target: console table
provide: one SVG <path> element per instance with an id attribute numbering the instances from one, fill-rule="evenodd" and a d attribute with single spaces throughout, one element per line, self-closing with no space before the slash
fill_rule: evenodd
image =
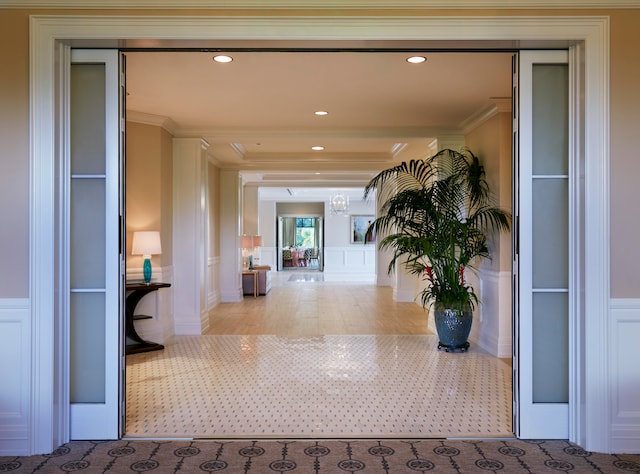
<path id="1" fill-rule="evenodd" d="M 251 294 L 255 297 L 261 295 L 266 295 L 271 288 L 271 277 L 270 273 L 271 267 L 267 265 L 261 266 L 256 265 L 252 269 L 243 271 L 242 275 L 243 291 L 243 295 Z"/>
<path id="2" fill-rule="evenodd" d="M 242 272 L 243 284 L 243 293 L 247 293 L 244 282 L 245 276 L 252 278 L 252 290 L 254 298 L 258 296 L 259 292 L 259 275 L 257 271 L 253 270 L 245 270 Z"/>
<path id="3" fill-rule="evenodd" d="M 143 340 L 136 331 L 134 321 L 138 319 L 149 319 L 153 316 L 139 315 L 134 314 L 135 309 L 140 300 L 146 295 L 161 288 L 166 288 L 172 286 L 168 283 L 153 283 L 147 284 L 143 282 L 127 282 L 126 289 L 129 293 L 126 298 L 125 311 L 125 354 L 132 354 L 165 349 L 163 345 L 153 342 Z"/>

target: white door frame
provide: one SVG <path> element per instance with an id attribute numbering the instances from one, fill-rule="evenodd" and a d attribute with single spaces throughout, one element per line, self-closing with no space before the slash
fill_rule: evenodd
<path id="1" fill-rule="evenodd" d="M 56 334 L 60 311 L 56 305 L 60 281 L 56 265 L 57 217 L 60 211 L 56 204 L 57 175 L 60 154 L 59 139 L 66 126 L 57 109 L 60 97 L 58 61 L 65 62 L 70 41 L 76 47 L 93 46 L 98 39 L 103 47 L 117 48 L 121 39 L 212 40 L 367 40 L 480 41 L 525 41 L 532 47 L 543 49 L 551 42 L 581 43 L 584 47 L 585 113 L 584 118 L 585 194 L 585 253 L 590 257 L 583 268 L 585 304 L 580 323 L 584 339 L 577 347 L 590 347 L 587 353 L 571 352 L 572 379 L 570 385 L 577 398 L 570 413 L 570 439 L 590 450 L 608 452 L 610 444 L 609 413 L 608 337 L 610 268 L 609 263 L 609 20 L 607 16 L 557 17 L 532 16 L 510 17 L 330 17 L 316 16 L 294 17 L 179 17 L 35 15 L 31 17 L 30 47 L 30 287 L 32 332 L 31 345 L 31 389 L 31 453 L 49 452 L 68 438 L 68 413 L 54 402 L 66 391 L 64 370 L 59 361 L 65 342 Z"/>

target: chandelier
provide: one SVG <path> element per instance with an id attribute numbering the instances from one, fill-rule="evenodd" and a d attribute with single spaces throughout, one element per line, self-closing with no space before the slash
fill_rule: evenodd
<path id="1" fill-rule="evenodd" d="M 330 209 L 332 214 L 337 215 L 346 215 L 349 210 L 349 197 L 339 192 L 331 195 L 329 205 L 330 203 Z"/>

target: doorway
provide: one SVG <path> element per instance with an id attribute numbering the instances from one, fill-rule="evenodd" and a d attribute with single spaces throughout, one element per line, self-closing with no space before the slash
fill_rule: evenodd
<path id="1" fill-rule="evenodd" d="M 297 212 L 291 207 L 285 207 L 283 203 L 275 202 L 275 208 L 278 221 L 277 232 L 277 246 L 278 270 L 287 271 L 291 269 L 306 271 L 307 266 L 302 262 L 306 260 L 304 253 L 294 256 L 290 254 L 286 259 L 284 255 L 285 251 L 300 252 L 300 247 L 304 247 L 303 252 L 313 247 L 305 244 L 305 239 L 311 239 L 314 248 L 317 243 L 323 263 L 326 254 L 323 237 L 327 233 L 327 229 L 324 225 L 324 211 L 328 203 L 318 202 L 311 203 L 307 202 L 296 204 Z M 361 176 L 365 175 L 371 177 L 375 171 L 412 154 L 426 156 L 430 147 L 434 146 L 434 142 L 439 141 L 438 146 L 443 146 L 444 137 L 434 137 L 427 139 L 424 131 L 416 132 L 409 132 L 404 128 L 400 137 L 392 136 L 385 137 L 386 146 L 395 150 L 391 155 L 379 156 L 383 153 L 367 155 L 357 151 L 344 151 L 339 158 L 344 159 L 359 160 L 359 170 L 346 170 L 339 173 L 334 171 L 333 179 L 343 182 L 349 179 L 354 181 L 358 179 L 362 184 L 366 184 Z M 338 237 L 343 242 L 336 253 L 344 262 L 344 266 L 354 266 L 357 262 L 357 258 L 365 259 L 359 255 L 365 255 L 364 250 L 374 250 L 375 245 L 363 237 L 363 230 L 375 211 L 356 199 L 351 199 L 351 212 L 331 216 L 339 230 L 330 232 L 336 241 Z M 492 68 L 494 77 L 490 78 L 483 83 L 493 83 L 492 88 L 483 94 L 488 97 L 495 96 L 501 96 L 508 102 L 508 96 L 511 91 L 511 52 L 490 53 L 482 52 L 473 53 L 463 52 L 435 53 L 426 50 L 422 52 L 431 59 L 433 66 L 437 64 L 443 65 L 448 64 L 450 68 L 455 56 L 457 66 L 473 69 L 478 65 L 473 61 L 490 62 L 497 67 Z M 332 53 L 339 57 L 340 66 L 333 69 L 338 70 L 344 66 L 344 54 L 352 62 L 358 61 L 362 55 L 362 67 L 374 68 L 372 72 L 367 69 L 368 73 L 377 71 L 380 76 L 385 69 L 387 74 L 391 77 L 389 67 L 406 67 L 406 53 L 395 51 L 352 51 Z M 318 56 L 323 57 L 323 67 L 328 67 L 327 55 L 333 54 L 326 51 L 306 52 L 285 51 L 280 53 L 271 51 L 264 52 L 251 50 L 250 54 L 244 55 L 239 52 L 234 56 L 234 62 L 238 63 L 263 61 L 262 56 L 269 58 L 270 62 L 283 61 L 282 54 L 287 58 L 294 57 L 292 65 L 288 67 L 280 67 L 293 77 L 295 73 L 296 61 L 302 60 L 294 58 L 298 55 L 304 56 L 305 71 L 309 63 L 314 63 Z M 146 52 L 142 53 L 130 52 L 128 59 L 128 83 L 132 88 L 129 95 L 131 104 L 135 102 L 135 98 L 143 89 L 136 75 L 137 69 L 148 75 L 151 61 L 147 58 L 154 55 L 153 62 L 157 65 L 163 56 L 159 54 Z M 274 151 L 263 152 L 253 151 L 247 146 L 246 159 L 253 162 L 254 167 L 259 163 L 264 167 L 260 173 L 262 179 L 274 180 L 274 176 L 279 176 L 280 180 L 285 181 L 286 176 L 283 170 L 282 158 L 266 155 Z M 400 278 L 404 280 L 393 282 L 395 286 L 406 292 L 408 301 L 412 304 L 415 299 L 417 280 Z M 506 167 L 507 171 L 502 170 L 503 173 L 510 174 L 511 153 L 493 158 L 492 166 L 496 169 Z M 310 178 L 317 181 L 318 174 L 308 172 L 304 173 L 296 172 L 295 161 L 288 165 L 294 168 L 287 173 L 294 174 L 293 179 L 297 179 L 301 182 Z M 406 69 L 401 76 L 395 76 L 397 81 L 401 81 L 404 76 L 413 74 L 411 81 L 419 82 L 423 86 L 421 79 L 426 71 Z M 187 65 L 194 53 L 190 52 L 178 52 L 170 55 L 172 61 L 181 61 L 181 56 L 190 56 L 186 59 L 182 59 L 182 69 L 188 69 Z M 413 94 L 409 96 L 413 108 L 416 102 L 428 102 L 433 96 L 424 90 L 418 95 Z M 358 304 L 353 303 L 363 299 L 354 294 L 352 303 L 346 302 L 345 306 L 351 311 L 363 311 Z M 510 280 L 509 261 L 504 261 L 499 278 Z M 402 87 L 389 82 L 384 89 L 402 89 L 404 94 L 409 85 L 406 80 Z M 165 96 L 171 92 L 167 89 L 161 88 L 155 83 L 144 88 L 144 90 L 163 90 Z M 237 89 L 221 87 L 221 92 L 230 96 L 238 95 Z M 491 113 L 510 116 L 510 107 L 500 110 L 495 107 Z M 508 126 L 502 137 L 507 146 L 510 142 L 511 130 Z M 305 90 L 297 94 L 289 88 L 288 92 L 295 97 L 297 101 L 305 101 L 299 96 L 308 94 Z M 503 198 L 510 202 L 510 183 L 503 192 Z M 210 57 L 201 53 L 197 56 L 205 56 L 207 63 L 201 74 L 206 74 L 206 69 L 212 61 Z M 270 237 L 262 228 L 256 228 L 265 242 Z M 279 81 L 268 79 L 266 70 L 262 75 L 268 85 Z M 396 131 L 397 123 L 393 123 L 387 127 L 392 130 L 386 134 L 390 135 Z M 159 102 L 158 98 L 149 97 L 148 100 L 153 103 L 154 107 L 158 107 Z M 372 95 L 367 97 L 369 103 L 373 104 L 378 100 L 376 96 Z M 337 105 L 329 112 L 340 116 L 340 111 Z M 371 140 L 373 133 L 368 133 L 366 138 L 371 141 L 377 142 L 378 138 L 374 136 Z M 358 77 L 352 76 L 353 82 L 357 84 L 364 82 Z M 165 74 L 153 73 L 152 78 L 164 78 Z M 307 167 L 315 163 L 316 158 L 308 158 Z M 381 102 L 380 106 L 370 105 L 383 111 L 386 103 Z M 399 108 L 403 97 L 399 96 L 395 105 Z M 268 165 L 274 166 L 274 162 L 279 163 L 275 170 L 270 169 Z M 216 70 L 216 75 L 223 75 L 225 70 Z M 330 159 L 325 157 L 323 164 L 327 167 Z M 344 136 L 348 135 L 350 128 L 340 133 Z M 501 244 L 508 247 L 510 239 L 506 238 L 506 242 Z M 449 135 L 448 146 L 454 146 Z M 510 312 L 500 317 L 510 318 Z M 478 112 L 476 103 L 472 112 Z M 133 156 L 128 156 L 129 162 L 133 162 Z M 391 66 L 394 59 L 399 65 Z M 213 153 L 219 148 L 212 145 Z M 285 108 L 287 104 L 281 103 L 281 109 Z M 270 299 L 276 297 L 272 294 L 266 297 Z M 240 83 L 241 77 L 232 82 Z M 358 143 L 365 143 L 360 136 Z M 209 141 L 213 142 L 218 138 L 215 136 Z M 349 147 L 355 147 L 354 143 L 348 143 Z M 129 185 L 137 186 L 128 179 Z M 137 64 L 138 55 L 142 65 Z M 477 134 L 484 136 L 485 132 L 481 131 Z M 262 141 L 260 147 L 268 146 Z M 402 292 L 396 291 L 395 298 Z M 474 127 L 479 129 L 479 124 L 475 123 Z M 237 319 L 241 326 L 243 319 Z M 492 129 L 499 124 L 491 124 Z M 508 324 L 506 332 L 510 335 Z M 463 117 L 469 118 L 470 112 Z M 403 140 L 402 145 L 398 144 L 399 140 Z M 188 101 L 182 96 L 182 102 Z M 270 262 L 264 262 L 261 256 L 261 264 Z M 448 433 L 439 432 L 440 436 Z M 308 62 L 307 57 L 314 58 Z M 217 133 L 224 134 L 216 128 Z M 335 166 L 343 166 L 342 162 Z M 284 135 L 277 137 L 282 140 Z M 258 216 L 261 220 L 265 215 Z M 150 110 L 157 112 L 158 108 Z M 138 114 L 144 111 L 136 110 Z M 501 432 L 504 436 L 504 426 Z M 498 77 L 494 76 L 498 70 Z M 445 72 L 444 76 L 451 76 Z M 462 121 L 462 114 L 458 119 Z M 236 117 L 236 124 L 240 120 Z M 211 234 L 215 236 L 215 229 Z M 509 357 L 507 353 L 502 357 Z M 199 74 L 190 74 L 195 77 Z M 310 94 L 315 97 L 319 94 Z M 356 142 L 357 137 L 351 141 Z M 311 204 L 314 208 L 309 210 Z M 383 112 L 379 115 L 386 116 Z M 235 104 L 236 110 L 239 104 Z M 506 124 L 510 125 L 509 119 Z M 363 135 L 362 129 L 359 134 Z M 489 282 L 486 287 L 493 283 Z M 491 317 L 486 315 L 487 320 Z M 224 205 L 224 201 L 219 204 Z"/>
<path id="2" fill-rule="evenodd" d="M 393 37 L 412 37 L 425 39 L 425 32 L 434 32 L 438 39 L 453 40 L 469 37 L 470 31 L 477 31 L 477 37 L 499 42 L 505 38 L 530 40 L 540 47 L 546 46 L 544 32 L 554 31 L 554 40 L 572 43 L 589 40 L 583 50 L 588 68 L 584 71 L 585 99 L 592 113 L 584 120 L 584 134 L 589 146 L 585 147 L 586 168 L 585 187 L 589 200 L 600 205 L 588 208 L 589 218 L 585 223 L 585 235 L 599 235 L 607 228 L 608 216 L 606 185 L 608 176 L 608 86 L 607 75 L 606 20 L 595 18 L 586 22 L 580 18 L 522 18 L 463 19 L 413 18 L 411 25 L 403 24 Z M 49 276 L 55 274 L 52 242 L 56 242 L 54 221 L 43 217 L 53 205 L 50 196 L 54 194 L 56 178 L 52 164 L 57 162 L 58 151 L 49 141 L 57 128 L 53 116 L 58 93 L 51 87 L 56 56 L 51 53 L 51 40 L 55 39 L 58 54 L 65 50 L 64 38 L 77 38 L 80 45 L 84 38 L 115 38 L 124 34 L 115 22 L 121 20 L 107 17 L 95 19 L 91 25 L 69 23 L 68 18 L 47 19 L 42 22 L 36 17 L 33 38 L 31 84 L 33 107 L 31 168 L 40 171 L 32 176 L 33 206 L 31 237 L 34 243 L 31 264 L 33 294 L 53 294 L 57 283 Z M 594 343 L 585 365 L 578 367 L 571 382 L 574 401 L 570 416 L 572 420 L 570 439 L 575 441 L 586 440 L 586 449 L 607 450 L 606 414 L 599 410 L 599 400 L 606 398 L 608 386 L 597 382 L 606 379 L 605 367 L 593 361 L 605 360 L 608 348 L 601 340 L 601 328 L 605 327 L 609 312 L 606 292 L 598 290 L 608 287 L 607 238 L 592 238 L 585 241 L 585 251 L 590 257 L 582 271 L 587 298 L 578 333 Z M 47 321 L 65 320 L 48 301 L 36 300 L 31 309 L 35 341 L 54 339 L 59 348 L 64 348 L 64 341 L 54 337 L 54 330 Z M 69 417 L 60 406 L 52 403 L 54 392 L 40 391 L 32 394 L 33 406 L 40 407 L 35 423 L 57 426 L 55 419 L 65 424 Z M 185 30 L 177 24 L 155 25 L 152 18 L 143 25 L 128 26 L 132 37 L 145 38 L 165 37 L 182 38 Z M 56 374 L 65 374 L 64 364 L 58 363 L 54 368 L 50 363 L 51 353 L 45 349 L 33 354 L 36 379 L 52 380 L 64 393 L 64 385 Z M 222 29 L 229 24 L 226 20 L 211 19 L 190 29 L 190 37 L 200 31 L 201 37 L 208 37 L 214 25 Z M 361 19 L 352 18 L 342 28 L 346 37 L 361 38 Z M 272 20 L 270 27 L 276 37 L 284 37 L 289 19 Z M 38 452 L 51 451 L 51 440 L 45 436 L 35 441 L 33 449 Z M 585 399 L 586 410 L 579 410 L 582 391 L 580 382 L 585 382 L 592 397 Z M 325 27 L 313 18 L 307 28 Z M 380 39 L 389 37 L 387 32 L 375 31 L 374 36 Z M 580 357 L 577 349 L 573 347 L 570 360 Z M 588 380 L 593 380 L 599 386 L 592 386 Z M 252 19 L 243 19 L 249 25 Z"/>
<path id="3" fill-rule="evenodd" d="M 278 216 L 278 245 L 277 249 L 278 259 L 278 271 L 302 270 L 307 271 L 323 271 L 323 265 L 323 218 L 319 216 Z"/>

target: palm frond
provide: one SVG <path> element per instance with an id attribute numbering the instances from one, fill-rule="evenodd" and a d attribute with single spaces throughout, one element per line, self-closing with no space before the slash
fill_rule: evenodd
<path id="1" fill-rule="evenodd" d="M 425 267 L 429 269 L 429 284 L 421 296 L 422 300 L 451 301 L 461 298 L 472 305 L 477 299 L 472 287 L 465 284 L 461 274 L 477 257 L 486 258 L 490 257 L 487 241 L 489 233 L 510 230 L 510 213 L 494 206 L 483 166 L 477 156 L 467 149 L 461 152 L 445 149 L 426 159 L 404 162 L 378 173 L 366 186 L 364 194 L 365 199 L 375 190 L 381 204 L 379 216 L 371 224 L 368 231 L 384 237 L 379 240 L 379 248 L 392 250 L 388 271 L 392 273 L 400 262 L 409 273 L 424 275 Z"/>

